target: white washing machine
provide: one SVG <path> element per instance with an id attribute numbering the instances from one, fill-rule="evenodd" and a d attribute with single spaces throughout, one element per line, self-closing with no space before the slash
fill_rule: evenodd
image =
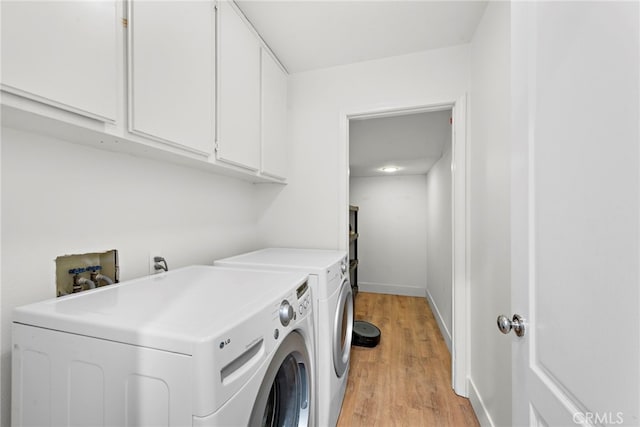
<path id="1" fill-rule="evenodd" d="M 307 274 L 252 271 L 209 266 L 193 266 L 18 308 L 14 311 L 12 370 L 12 424 L 17 426 L 67 425 L 140 426 L 255 426 L 259 425 L 300 426 L 314 425 L 314 409 L 313 311 Z"/>
<path id="2" fill-rule="evenodd" d="M 335 426 L 339 416 L 346 388 L 348 375 L 353 322 L 353 296 L 348 277 L 348 264 L 347 253 L 342 251 L 305 249 L 269 248 L 216 261 L 215 265 L 262 269 L 295 271 L 308 274 L 314 302 L 316 341 L 317 414 L 319 427 Z"/>

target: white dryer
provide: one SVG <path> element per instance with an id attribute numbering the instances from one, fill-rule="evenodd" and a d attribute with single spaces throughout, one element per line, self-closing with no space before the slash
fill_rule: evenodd
<path id="1" fill-rule="evenodd" d="M 281 248 L 268 248 L 216 261 L 214 265 L 264 269 L 294 271 L 308 274 L 314 302 L 316 341 L 317 414 L 319 427 L 335 426 L 339 416 L 346 388 L 349 368 L 353 321 L 353 296 L 348 277 L 348 262 L 347 253 L 343 251 Z"/>
<path id="2" fill-rule="evenodd" d="M 314 381 L 312 300 L 306 274 L 240 270 L 209 266 L 193 266 L 18 308 L 14 311 L 12 370 L 12 423 L 17 426 L 55 425 L 170 426 L 253 426 L 262 425 L 299 426 L 314 425 Z"/>

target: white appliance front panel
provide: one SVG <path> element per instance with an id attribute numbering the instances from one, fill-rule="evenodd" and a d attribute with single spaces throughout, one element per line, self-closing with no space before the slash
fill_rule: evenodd
<path id="1" fill-rule="evenodd" d="M 336 336 L 336 329 L 342 330 L 342 326 L 335 328 L 336 318 L 340 314 L 344 314 L 344 307 L 338 307 L 343 279 L 347 276 L 341 272 L 342 261 L 346 260 L 347 252 L 339 251 L 280 248 L 269 248 L 215 261 L 214 265 L 244 268 L 295 271 L 308 273 L 314 300 L 316 341 L 315 356 L 316 354 L 318 426 L 335 425 L 339 415 L 345 393 L 349 371 L 350 346 L 348 343 L 346 352 L 340 351 L 340 358 L 344 360 L 344 365 L 340 370 L 343 374 L 338 377 L 334 363 L 334 344 L 343 340 Z"/>
<path id="2" fill-rule="evenodd" d="M 208 266 L 193 266 L 68 296 L 23 306 L 14 310 L 14 322 L 53 329 L 125 343 L 191 355 L 197 352 L 199 347 L 209 347 L 221 332 L 245 321 L 279 295 L 284 294 L 303 283 L 307 278 L 306 274 L 242 270 Z"/>
<path id="3" fill-rule="evenodd" d="M 12 396 L 14 400 L 12 418 L 13 425 L 28 426 L 56 425 L 89 426 L 192 425 L 191 401 L 193 380 L 190 356 L 150 349 L 37 327 L 13 324 L 13 365 Z"/>

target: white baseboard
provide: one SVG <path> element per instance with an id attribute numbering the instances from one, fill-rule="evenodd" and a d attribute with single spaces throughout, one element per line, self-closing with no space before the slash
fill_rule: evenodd
<path id="1" fill-rule="evenodd" d="M 429 305 L 438 325 L 440 332 L 444 339 L 450 354 L 452 353 L 452 336 L 449 330 L 448 330 L 440 312 L 433 298 L 428 289 L 426 291 L 426 299 Z"/>
<path id="2" fill-rule="evenodd" d="M 471 379 L 468 379 L 469 389 L 469 399 L 477 418 L 481 427 L 494 427 L 494 424 L 480 395 L 475 385 Z"/>
<path id="3" fill-rule="evenodd" d="M 362 282 L 358 281 L 358 289 L 363 292 L 367 292 L 376 293 L 408 296 L 425 297 L 427 291 L 423 288 L 402 285 L 386 284 L 367 282 Z"/>

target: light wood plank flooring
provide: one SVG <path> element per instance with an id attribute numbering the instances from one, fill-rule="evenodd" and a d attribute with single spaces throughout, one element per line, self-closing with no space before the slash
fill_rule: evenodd
<path id="1" fill-rule="evenodd" d="M 352 347 L 350 373 L 346 393 L 337 427 L 369 426 L 480 426 L 468 400 L 456 395 L 451 388 L 451 359 L 448 350 L 425 298 L 359 292 L 356 298 L 356 320 L 367 320 L 381 329 L 381 342 L 376 348 Z"/>

